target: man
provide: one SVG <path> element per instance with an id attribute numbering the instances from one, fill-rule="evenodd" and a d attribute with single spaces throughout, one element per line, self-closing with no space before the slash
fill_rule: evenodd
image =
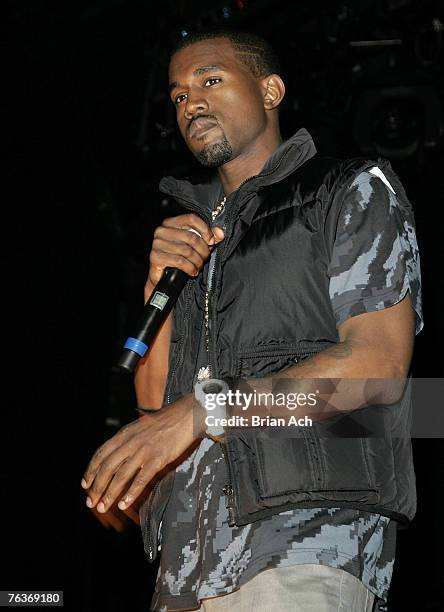
<path id="1" fill-rule="evenodd" d="M 389 437 L 331 439 L 312 426 L 300 437 L 274 438 L 265 431 L 258 436 L 250 431 L 232 433 L 206 423 L 193 389 L 211 379 L 263 378 L 279 372 L 287 381 L 303 385 L 305 379 L 404 379 L 408 373 L 415 329 L 421 326 L 420 280 L 411 209 L 398 179 L 387 162 L 323 160 L 315 156 L 314 144 L 305 129 L 282 143 L 278 109 L 286 91 L 276 58 L 265 41 L 247 33 L 213 32 L 186 38 L 172 54 L 170 65 L 170 96 L 176 108 L 179 129 L 191 151 L 203 165 L 216 168 L 214 178 L 201 184 L 166 178 L 160 186 L 187 209 L 184 214 L 167 220 L 155 231 L 145 298 L 149 297 L 167 267 L 181 268 L 192 277 L 136 374 L 136 390 L 142 417 L 124 428 L 96 452 L 87 469 L 81 486 L 88 490 L 87 505 L 105 513 L 126 486 L 130 486 L 119 502 L 120 509 L 128 509 L 155 475 L 163 473 L 140 512 L 146 551 L 153 560 L 161 538 L 162 552 L 153 610 L 211 610 L 329 612 L 333 610 L 369 611 L 386 601 L 394 559 L 396 520 L 409 521 L 415 510 L 414 482 L 409 441 L 405 439 L 406 407 L 379 407 L 390 428 Z M 401 396 L 369 389 L 358 384 L 347 392 L 337 407 L 345 415 L 365 404 L 390 404 Z"/>

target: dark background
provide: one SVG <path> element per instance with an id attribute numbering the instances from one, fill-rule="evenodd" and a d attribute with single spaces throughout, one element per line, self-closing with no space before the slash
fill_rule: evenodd
<path id="1" fill-rule="evenodd" d="M 245 26 L 265 36 L 280 54 L 288 87 L 282 118 L 284 138 L 303 125 L 312 133 L 320 154 L 388 156 L 403 182 L 415 209 L 422 264 L 425 328 L 417 340 L 412 373 L 417 377 L 443 376 L 442 319 L 444 300 L 442 284 L 443 128 L 443 4 L 434 1 L 382 0 L 292 2 L 281 0 L 228 0 L 221 2 L 92 0 L 87 2 L 20 1 L 4 5 L 9 25 L 3 78 L 6 157 L 3 185 L 9 188 L 3 202 L 4 286 L 8 315 L 3 318 L 4 355 L 9 366 L 5 380 L 11 387 L 4 399 L 14 418 L 10 425 L 3 424 L 2 503 L 1 589 L 65 589 L 66 609 L 82 612 L 117 612 L 147 610 L 155 569 L 146 562 L 137 526 L 120 533 L 103 527 L 86 508 L 78 481 L 94 449 L 135 416 L 132 382 L 113 371 L 122 344 L 140 310 L 152 233 L 163 217 L 174 215 L 175 205 L 158 193 L 157 186 L 162 175 L 183 173 L 196 165 L 180 140 L 166 89 L 168 51 L 183 31 L 224 23 Z M 392 612 L 443 610 L 442 530 L 443 440 L 414 440 L 419 502 L 418 514 L 409 529 L 399 534 L 398 557 L 391 594 Z"/>

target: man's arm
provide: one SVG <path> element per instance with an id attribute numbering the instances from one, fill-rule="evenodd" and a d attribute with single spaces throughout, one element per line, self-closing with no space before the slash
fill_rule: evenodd
<path id="1" fill-rule="evenodd" d="M 356 176 L 342 200 L 337 200 L 337 208 L 333 208 L 327 218 L 325 235 L 330 254 L 328 271 L 330 300 L 338 327 L 339 343 L 311 358 L 283 372 L 283 376 L 295 379 L 320 377 L 334 380 L 334 401 L 341 400 L 336 409 L 343 410 L 354 409 L 372 401 L 376 403 L 391 403 L 399 398 L 404 385 L 402 379 L 407 376 L 411 359 L 416 321 L 421 329 L 420 281 L 419 260 L 412 216 L 408 202 L 401 191 L 397 194 L 379 168 L 373 168 Z M 341 386 L 348 391 L 339 395 L 337 381 L 348 378 L 356 380 Z M 378 385 L 377 379 L 387 381 Z"/>
<path id="2" fill-rule="evenodd" d="M 315 415 L 316 409 L 307 411 L 307 415 L 322 419 L 322 412 L 328 413 L 334 410 L 347 412 L 368 404 L 375 403 L 389 404 L 398 400 L 402 393 L 405 379 L 409 370 L 413 348 L 415 329 L 415 314 L 409 292 L 400 302 L 383 310 L 358 315 L 343 322 L 338 329 L 340 342 L 280 373 L 276 378 L 295 379 L 294 390 L 306 393 L 313 392 L 315 388 L 323 388 L 318 379 L 326 380 L 325 396 L 329 398 L 327 403 L 323 404 L 319 414 Z M 289 415 L 284 406 L 281 410 L 273 408 L 272 412 L 273 416 Z M 329 396 L 329 380 L 334 381 L 334 395 Z"/>
<path id="3" fill-rule="evenodd" d="M 408 373 L 413 349 L 415 326 L 415 312 L 412 306 L 410 294 L 408 293 L 401 301 L 391 307 L 355 316 L 343 322 L 338 329 L 340 342 L 316 355 L 283 372 L 283 376 L 298 378 L 322 377 L 331 378 L 404 378 Z"/>
<path id="4" fill-rule="evenodd" d="M 107 512 L 125 488 L 130 486 L 117 506 L 125 511 L 139 496 L 150 482 L 158 473 L 172 464 L 185 453 L 202 434 L 204 426 L 195 416 L 202 411 L 192 393 L 171 404 L 167 409 L 144 415 L 125 426 L 95 452 L 84 474 L 81 484 L 88 494 L 86 505 L 102 513 Z M 164 220 L 163 224 L 156 229 L 150 256 L 150 268 L 145 293 L 147 299 L 167 267 L 177 267 L 192 277 L 198 275 L 210 253 L 210 249 L 224 238 L 223 232 L 219 227 L 209 228 L 201 218 L 193 214 L 187 214 Z M 143 408 L 161 408 L 168 369 L 168 360 L 172 323 L 172 316 L 170 315 L 155 339 L 148 356 L 138 366 L 136 377 L 136 390 L 138 405 Z"/>
<path id="5" fill-rule="evenodd" d="M 162 406 L 168 371 L 169 352 L 172 328 L 172 322 L 173 314 L 172 311 L 165 321 L 155 338 L 150 349 L 145 357 L 139 361 L 136 371 L 135 378 L 135 386 L 137 402 L 138 406 L 142 408 L 160 409 Z M 154 285 L 148 280 L 145 290 L 145 302 L 148 300 L 154 289 Z"/>

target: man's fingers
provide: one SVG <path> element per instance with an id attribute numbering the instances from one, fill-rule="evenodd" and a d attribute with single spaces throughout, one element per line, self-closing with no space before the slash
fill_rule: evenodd
<path id="1" fill-rule="evenodd" d="M 96 476 L 98 470 L 105 461 L 109 461 L 111 456 L 123 443 L 131 431 L 133 424 L 129 423 L 120 429 L 120 431 L 98 448 L 91 459 L 84 473 L 81 484 L 83 488 L 87 489 L 90 488 L 92 483 Z"/>
<path id="2" fill-rule="evenodd" d="M 162 275 L 165 268 L 169 267 L 181 269 L 190 276 L 197 276 L 204 264 L 210 253 L 208 245 L 196 233 L 185 230 L 170 229 L 161 227 L 156 229 L 150 256 L 150 273 L 149 278 L 152 283 L 156 284 Z"/>
<path id="3" fill-rule="evenodd" d="M 98 468 L 103 460 L 107 454 L 106 450 L 107 450 L 108 443 L 105 443 L 95 452 L 86 469 L 82 478 L 81 485 L 84 489 L 89 489 L 95 477 Z"/>
<path id="4" fill-rule="evenodd" d="M 216 244 L 220 242 L 224 239 L 224 232 L 221 227 L 215 226 L 212 228 L 212 232 L 214 237 L 214 243 Z"/>
<path id="5" fill-rule="evenodd" d="M 153 239 L 152 250 L 150 256 L 150 263 L 154 265 L 159 265 L 159 263 L 170 265 L 176 262 L 175 258 L 182 257 L 185 261 L 190 263 L 194 267 L 196 271 L 200 270 L 203 266 L 210 253 L 208 246 L 202 240 L 196 236 L 196 238 L 203 244 L 178 243 L 166 240 L 161 237 Z"/>
<path id="6" fill-rule="evenodd" d="M 87 484 L 88 493 L 87 504 L 90 508 L 94 507 L 99 501 L 109 483 L 115 474 L 128 459 L 128 450 L 124 451 L 120 447 L 103 459 L 96 467 L 93 459 L 87 471 L 87 477 L 84 479 Z"/>
<path id="7" fill-rule="evenodd" d="M 101 496 L 97 504 L 97 511 L 101 513 L 107 512 L 119 495 L 132 480 L 141 469 L 141 458 L 137 456 L 129 460 L 125 461 L 117 470 L 113 476 L 105 492 Z"/>
<path id="8" fill-rule="evenodd" d="M 105 471 L 99 470 L 91 485 L 88 489 L 88 496 L 86 501 L 86 505 L 91 508 L 96 507 L 99 502 L 102 498 L 107 487 L 113 476 L 113 471 Z"/>
<path id="9" fill-rule="evenodd" d="M 190 276 L 197 276 L 204 265 L 210 254 L 210 248 L 225 238 L 223 230 L 217 227 L 211 228 L 197 215 L 191 213 L 165 219 L 161 226 L 155 229 L 150 259 L 149 283 L 154 286 L 158 283 L 167 267 L 180 269 Z"/>
<path id="10" fill-rule="evenodd" d="M 200 217 L 192 213 L 184 215 L 180 215 L 172 218 L 168 218 L 163 221 L 162 226 L 166 228 L 173 228 L 185 230 L 193 229 L 197 231 L 205 242 L 206 244 L 210 244 L 213 236 L 212 230 L 209 227 Z"/>
<path id="11" fill-rule="evenodd" d="M 135 477 L 130 487 L 118 504 L 118 507 L 122 510 L 127 509 L 139 496 L 155 475 L 162 467 L 154 458 L 150 463 L 150 465 L 141 469 Z"/>
<path id="12" fill-rule="evenodd" d="M 155 240 L 159 239 L 163 240 L 169 244 L 171 244 L 171 248 L 176 247 L 189 247 L 198 253 L 205 260 L 210 254 L 209 246 L 205 239 L 199 234 L 196 231 L 184 228 L 181 229 L 161 227 L 156 228 L 154 233 L 153 248 L 155 248 Z"/>

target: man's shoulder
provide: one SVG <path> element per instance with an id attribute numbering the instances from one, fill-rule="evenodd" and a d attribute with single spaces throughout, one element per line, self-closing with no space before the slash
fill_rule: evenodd
<path id="1" fill-rule="evenodd" d="M 351 158 L 345 159 L 315 155 L 309 159 L 277 185 L 272 186 L 272 192 L 281 191 L 283 199 L 292 199 L 296 196 L 299 203 L 303 204 L 318 200 L 326 204 L 331 200 L 330 196 L 334 195 L 344 188 L 346 189 L 360 173 L 378 165 L 378 161 L 361 158 Z"/>
<path id="2" fill-rule="evenodd" d="M 298 172 L 294 173 L 292 179 L 297 181 L 318 184 L 324 184 L 328 187 L 329 185 L 337 187 L 352 180 L 361 173 L 368 172 L 373 168 L 387 169 L 388 163 L 384 158 L 372 159 L 362 157 L 344 158 L 321 156 L 316 155 L 304 163 L 300 168 Z"/>

